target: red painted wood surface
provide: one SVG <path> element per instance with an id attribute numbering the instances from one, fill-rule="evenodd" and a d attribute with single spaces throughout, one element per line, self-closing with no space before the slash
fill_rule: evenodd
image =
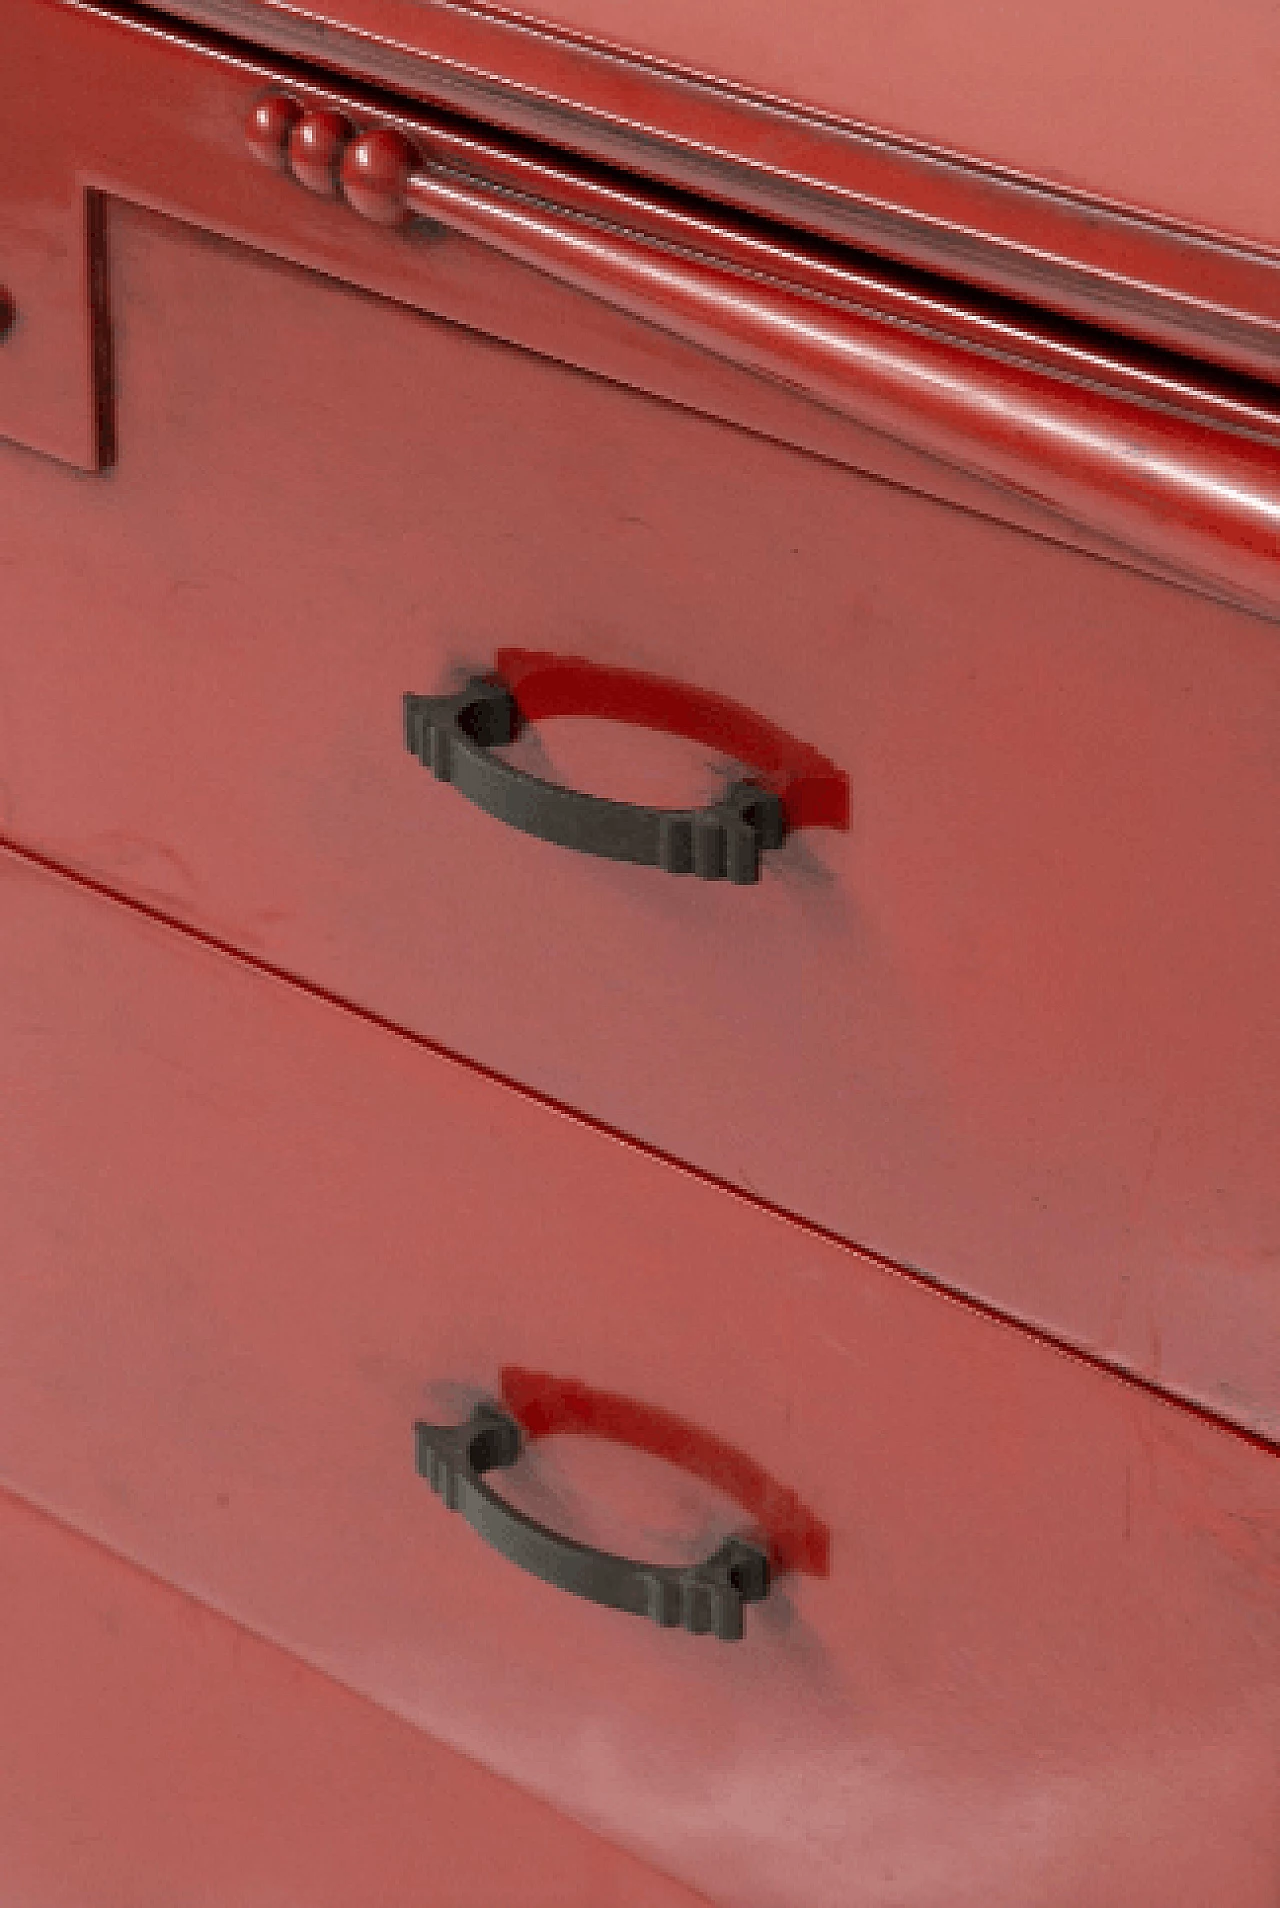
<path id="1" fill-rule="evenodd" d="M 410 214 L 409 189 L 414 173 L 441 167 L 452 185 L 487 186 L 649 241 L 729 267 L 745 280 L 768 279 L 906 327 L 923 328 L 992 357 L 1019 361 L 1053 376 L 1126 395 L 1166 411 L 1261 435 L 1274 428 L 1279 400 L 1271 383 L 1221 377 L 1210 363 L 1131 347 L 1113 333 L 1057 322 L 1049 311 L 984 298 L 960 284 L 895 268 L 889 260 L 830 246 L 743 217 L 726 207 L 681 196 L 500 135 L 421 110 L 398 118 L 399 129 L 374 121 L 354 97 L 347 102 L 354 134 L 342 160 L 342 196 L 357 210 L 384 223 L 401 223 Z M 309 90 L 260 95 L 245 122 L 246 144 L 253 155 L 276 171 L 288 171 L 288 133 L 311 94 Z M 1266 374 L 1273 362 L 1264 354 L 1258 366 Z M 606 296 L 610 288 L 603 278 L 595 289 Z"/>
<path id="2" fill-rule="evenodd" d="M 4 447 L 2 694 L 6 829 L 21 840 L 672 1153 L 1275 1436 L 1280 1427 L 1277 1315 L 1277 990 L 1280 656 L 1273 627 L 731 429 L 112 202 L 109 215 L 120 461 L 98 480 Z M 401 694 L 440 688 L 508 643 L 580 653 L 726 694 L 824 752 L 851 778 L 851 833 L 801 839 L 757 891 L 728 896 L 578 859 L 509 833 L 421 774 L 399 742 Z M 230 219 L 248 169 L 282 235 L 303 231 L 332 266 L 428 275 L 456 316 L 534 300 L 544 351 L 581 333 L 604 353 L 590 311 L 533 273 L 490 278 L 488 255 L 376 229 L 245 159 L 239 113 L 227 117 L 228 163 L 203 172 Z M 608 726 L 562 722 L 533 733 L 524 763 L 620 798 L 694 802 L 715 792 L 718 765 Z"/>
<path id="3" fill-rule="evenodd" d="M 0 1861 L 6 1901 L 24 1908 L 192 1908 L 199 1904 L 270 1903 L 272 1908 L 345 1908 L 371 1900 L 392 1908 L 500 1908 L 510 1903 L 549 1908 L 693 1908 L 697 1898 L 468 1760 L 13 1498 L 0 1496 L 0 1693 Z"/>
<path id="4" fill-rule="evenodd" d="M 750 283 L 740 275 L 535 204 L 515 204 L 478 184 L 426 166 L 412 173 L 405 192 L 409 208 L 633 314 L 898 437 L 908 437 L 942 460 L 1003 485 L 1198 579 L 1221 580 L 1263 609 L 1274 608 L 1280 573 L 1280 485 L 1277 446 L 1150 412 L 1092 389 L 1053 386 L 1039 370 L 980 357 L 947 340 L 887 330 L 880 318 L 826 308 L 788 289 Z"/>
<path id="5" fill-rule="evenodd" d="M 332 205 L 344 126 L 355 132 L 364 110 L 356 98 L 308 89 L 269 123 L 280 76 L 57 0 L 29 0 L 0 16 L 4 68 L 15 82 L 5 107 L 16 154 L 3 202 L 5 272 L 15 317 L 0 358 L 0 431 L 91 470 L 112 460 L 116 422 L 104 218 L 112 198 L 146 204 L 564 358 L 1074 544 L 1122 558 L 1158 574 L 1191 569 L 1217 594 L 1277 604 L 1272 565 L 1253 559 L 1273 501 L 1271 461 L 1249 464 L 1250 442 L 1277 439 L 1280 407 L 1267 389 L 1145 354 L 873 265 L 787 242 L 714 212 L 618 186 L 432 117 L 401 117 L 402 134 L 382 128 L 374 140 L 411 141 L 488 182 L 517 188 L 676 247 L 707 254 L 690 287 L 669 286 L 653 307 L 664 264 L 629 244 L 622 279 L 612 256 L 623 233 L 603 234 L 587 298 L 572 300 L 494 254 L 502 225 L 488 218 L 484 247 L 362 243 Z M 324 210 L 291 206 L 274 183 L 246 181 L 246 150 L 282 167 L 291 137 Z M 649 322 L 607 316 L 593 293 L 615 297 L 639 266 Z M 313 174 L 304 154 L 322 125 L 331 148 Z M 1134 448 L 1145 442 L 1149 494 L 1133 484 Z M 555 268 L 564 243 L 539 235 L 539 264 Z M 703 337 L 721 356 L 682 343 L 672 325 Z M 1152 406 L 1169 428 L 1151 457 Z M 723 361 L 735 357 L 767 376 L 746 376 Z M 364 147 L 356 139 L 346 152 L 349 171 Z"/>
<path id="6" fill-rule="evenodd" d="M 509 177 L 493 181 L 490 155 L 477 151 L 482 176 L 455 170 L 453 144 L 418 146 L 387 128 L 363 133 L 330 110 L 304 112 L 288 95 L 272 94 L 258 102 L 246 123 L 246 140 L 255 156 L 330 195 L 341 171 L 347 201 L 378 223 L 395 225 L 411 214 L 464 234 L 618 308 L 930 453 L 1195 578 L 1231 588 L 1252 606 L 1275 609 L 1280 575 L 1280 487 L 1275 476 L 1279 416 L 1254 392 L 1252 404 L 1238 388 L 1205 390 L 1199 401 L 1171 372 L 1117 365 L 1092 377 L 1080 354 L 1031 349 L 1067 378 L 1052 382 L 1043 363 L 1027 362 L 1008 327 L 970 323 L 921 299 L 881 297 L 865 310 L 866 280 L 842 286 L 832 273 L 817 300 L 808 285 L 761 282 L 761 267 L 786 270 L 792 261 L 748 256 L 735 228 L 722 243 L 708 220 L 698 230 L 635 195 L 597 194 L 590 179 L 559 167 L 512 168 L 516 190 L 532 185 L 537 197 L 511 197 Z M 327 156 L 317 172 L 309 152 L 318 140 Z M 602 213 L 619 217 L 623 230 L 602 226 Z"/>
<path id="7" fill-rule="evenodd" d="M 721 0 L 716 7 L 690 8 L 676 0 L 647 0 L 642 12 L 625 0 L 544 0 L 522 9 L 406 4 L 401 0 L 261 0 L 228 19 L 252 34 L 256 17 L 308 17 L 430 56 L 449 31 L 448 12 L 509 19 L 513 12 L 535 27 L 563 28 L 616 52 L 639 54 L 740 88 L 1006 168 L 1260 244 L 1280 245 L 1280 227 L 1272 185 L 1280 168 L 1273 90 L 1280 63 L 1280 27 L 1265 0 L 1179 0 L 1176 6 L 1141 0 L 1119 12 L 1103 0 L 1077 0 L 1069 7 L 1026 6 L 1013 13 L 971 0 L 921 0 L 901 13 L 833 0 L 795 0 L 785 11 L 765 0 Z"/>
<path id="8" fill-rule="evenodd" d="M 293 0 L 179 0 L 166 11 L 572 149 L 945 273 L 1230 363 L 1252 348 L 1276 360 L 1280 296 L 1272 180 L 1277 153 L 1269 95 L 1277 29 L 1262 0 L 1240 0 L 1225 9 L 1185 0 L 1149 28 L 1150 0 L 1120 16 L 1093 0 L 1068 8 L 1025 7 L 1016 14 L 932 0 L 893 12 L 812 0 L 784 11 L 755 0 L 725 0 L 714 8 L 619 8 L 615 0 L 578 0 L 516 12 L 439 0 L 331 0 L 304 8 Z"/>
<path id="9" fill-rule="evenodd" d="M 737 1908 L 983 1908 L 1033 1899 L 1045 1908 L 1271 1908 L 1280 1874 L 1280 1470 L 1273 1453 L 329 1004 L 9 855 L 0 858 L 0 1194 L 11 1275 L 0 1282 L 0 1471 L 35 1502 L 719 1901 Z M 446 1511 L 413 1473 L 413 1418 L 462 1414 L 514 1364 L 669 1413 L 742 1454 L 827 1526 L 827 1572 L 784 1576 L 732 1646 L 603 1611 L 521 1575 Z M 525 1508 L 584 1540 L 677 1562 L 737 1525 L 739 1508 L 681 1470 L 607 1441 L 552 1435 L 534 1445 L 506 1486 Z"/>

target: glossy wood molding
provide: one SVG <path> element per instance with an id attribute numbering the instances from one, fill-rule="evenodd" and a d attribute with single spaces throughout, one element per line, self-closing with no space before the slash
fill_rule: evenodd
<path id="1" fill-rule="evenodd" d="M 0 68 L 18 75 L 8 107 L 13 137 L 2 267 L 16 317 L 0 348 L 0 434 L 91 470 L 111 464 L 115 428 L 105 210 L 115 198 L 141 205 L 573 362 L 583 362 L 576 332 L 551 324 L 545 289 L 514 277 L 484 305 L 464 260 L 419 242 L 426 226 L 478 239 L 496 266 L 504 256 L 686 342 L 684 402 L 733 417 L 787 407 L 788 442 L 856 431 L 855 467 L 905 471 L 916 486 L 1274 616 L 1280 611 L 1277 514 L 1280 399 L 1270 388 L 1125 346 L 1112 334 L 1073 329 L 776 229 L 434 116 L 284 74 L 160 24 L 67 0 L 28 0 L 0 14 Z M 288 105 L 279 127 L 255 126 L 254 111 L 276 95 Z M 300 192 L 254 167 L 245 143 L 255 152 L 308 186 Z M 452 274 L 468 292 L 440 303 L 442 280 Z M 541 301 L 549 319 L 539 331 L 527 315 Z M 738 367 L 736 406 L 722 408 Z M 648 360 L 633 381 L 653 389 Z M 339 190 L 366 218 L 345 216 Z"/>
<path id="2" fill-rule="evenodd" d="M 999 364 L 947 339 L 887 326 L 876 318 L 667 249 L 530 202 L 522 203 L 440 169 L 415 172 L 407 192 L 410 208 L 704 347 L 957 465 L 1056 509 L 1073 521 L 1136 546 L 1197 577 L 1219 578 L 1264 602 L 1276 593 L 1280 563 L 1280 464 L 1275 447 L 1141 410 L 1103 393 L 1055 383 L 1014 363 Z"/>
<path id="3" fill-rule="evenodd" d="M 1136 211 L 864 125 L 842 121 L 552 26 L 527 14 L 445 0 L 168 0 L 160 11 L 325 68 L 627 170 L 859 248 L 1253 374 L 1274 376 L 1280 364 L 1280 259 L 1273 252 Z"/>
<path id="4" fill-rule="evenodd" d="M 664 224 L 659 206 L 641 231 L 598 214 L 646 217 L 637 194 L 600 199 L 589 181 L 544 166 L 536 183 L 558 190 L 559 203 L 438 161 L 394 131 L 373 128 L 328 160 L 356 209 L 384 224 L 411 214 L 495 248 L 506 255 L 952 465 L 1052 510 L 1079 527 L 1114 539 L 1198 581 L 1221 584 L 1262 608 L 1280 601 L 1280 420 L 1205 393 L 1204 406 L 1218 417 L 1175 415 L 1169 407 L 1179 394 L 1150 378 L 1148 387 L 1105 389 L 1106 365 L 1076 364 L 1057 377 L 1018 359 L 1016 336 L 946 335 L 947 313 L 918 298 L 914 310 L 873 310 L 859 300 L 866 279 L 818 286 L 787 281 L 784 254 L 744 255 L 732 231 Z M 302 183 L 316 189 L 309 143 L 331 137 L 335 116 L 315 113 L 293 125 L 282 96 L 260 103 L 247 132 L 257 157 L 274 158 L 268 126 L 290 127 L 275 142 Z"/>

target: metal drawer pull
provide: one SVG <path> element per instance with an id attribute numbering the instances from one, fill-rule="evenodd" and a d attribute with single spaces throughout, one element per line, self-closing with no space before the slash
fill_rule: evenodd
<path id="1" fill-rule="evenodd" d="M 496 1405 L 481 1404 L 458 1426 L 415 1425 L 417 1470 L 450 1509 L 460 1511 L 475 1531 L 504 1557 L 546 1583 L 603 1605 L 696 1634 L 713 1634 L 726 1642 L 743 1638 L 743 1605 L 764 1599 L 770 1586 L 769 1557 L 758 1545 L 732 1537 L 704 1561 L 684 1568 L 637 1562 L 578 1543 L 530 1519 L 494 1493 L 483 1480 L 486 1472 L 512 1466 L 520 1455 L 524 1438 L 518 1420 Z"/>
<path id="2" fill-rule="evenodd" d="M 441 696 L 404 696 L 405 742 L 410 753 L 482 810 L 538 839 L 595 856 L 746 885 L 759 881 L 761 852 L 780 847 L 790 830 L 808 825 L 848 828 L 848 779 L 826 758 L 727 699 L 637 672 L 537 651 L 499 650 L 493 675 L 473 678 L 459 693 Z M 548 783 L 502 760 L 491 751 L 513 742 L 525 723 L 542 715 L 592 715 L 684 736 L 748 763 L 756 776 L 733 782 L 719 801 L 701 809 L 661 809 L 613 801 Z"/>

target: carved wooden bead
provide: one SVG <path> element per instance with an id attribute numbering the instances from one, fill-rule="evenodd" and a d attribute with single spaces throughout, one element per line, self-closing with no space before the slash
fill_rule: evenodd
<path id="1" fill-rule="evenodd" d="M 282 170 L 286 167 L 289 136 L 302 114 L 302 108 L 287 96 L 276 94 L 263 99 L 253 110 L 245 126 L 246 142 L 254 156 L 266 165 Z"/>
<path id="2" fill-rule="evenodd" d="M 337 191 L 339 163 L 352 131 L 348 122 L 338 114 L 325 110 L 304 113 L 289 135 L 288 153 L 290 169 L 299 182 L 318 194 L 331 197 Z"/>
<path id="3" fill-rule="evenodd" d="M 348 147 L 342 161 L 341 182 L 346 198 L 353 208 L 367 219 L 386 225 L 400 224 L 407 216 L 406 187 L 417 157 L 407 140 L 394 131 L 379 129 L 364 133 Z"/>

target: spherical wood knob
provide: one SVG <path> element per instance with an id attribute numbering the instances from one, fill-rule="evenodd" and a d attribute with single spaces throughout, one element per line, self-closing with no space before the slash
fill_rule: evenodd
<path id="1" fill-rule="evenodd" d="M 286 95 L 274 94 L 264 99 L 255 107 L 246 124 L 245 135 L 249 149 L 259 161 L 275 169 L 283 170 L 287 165 L 287 150 L 290 133 L 302 115 L 302 108 Z"/>
<path id="2" fill-rule="evenodd" d="M 386 225 L 400 224 L 407 216 L 406 187 L 417 156 L 408 141 L 394 131 L 379 129 L 363 134 L 348 146 L 342 160 L 341 181 L 343 191 L 350 205 L 365 218 Z"/>
<path id="3" fill-rule="evenodd" d="M 327 110 L 304 113 L 291 130 L 288 141 L 288 162 L 294 177 L 311 190 L 324 196 L 333 196 L 337 190 L 339 164 L 351 133 L 349 123 L 338 114 Z"/>

